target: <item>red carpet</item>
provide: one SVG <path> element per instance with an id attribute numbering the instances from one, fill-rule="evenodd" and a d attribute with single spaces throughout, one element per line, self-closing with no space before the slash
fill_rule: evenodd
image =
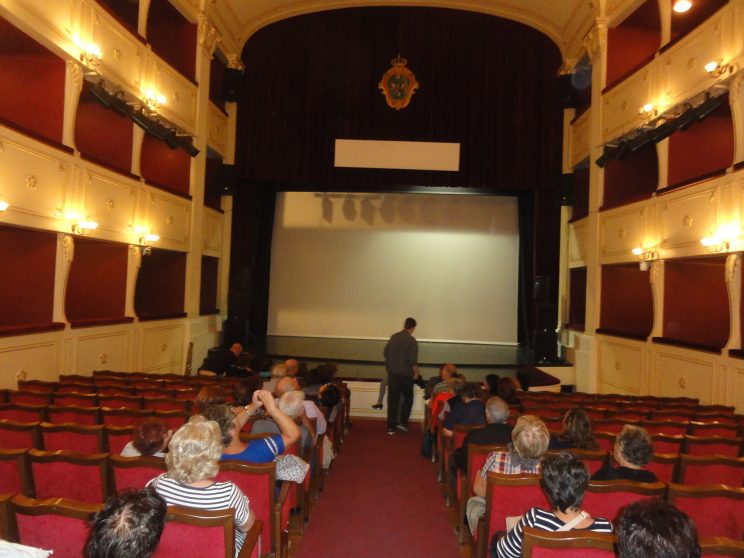
<path id="1" fill-rule="evenodd" d="M 448 520 L 444 502 L 430 462 L 417 454 L 421 439 L 420 425 L 412 425 L 412 432 L 387 436 L 385 421 L 355 421 L 335 462 L 295 554 L 295 558 L 458 558 L 460 555 L 455 533 Z"/>

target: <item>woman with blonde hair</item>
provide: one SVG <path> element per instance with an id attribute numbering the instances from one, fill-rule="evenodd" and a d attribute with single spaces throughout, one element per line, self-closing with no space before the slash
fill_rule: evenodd
<path id="1" fill-rule="evenodd" d="M 487 476 L 489 472 L 504 474 L 537 474 L 543 457 L 549 445 L 550 438 L 547 426 L 535 415 L 522 415 L 518 419 L 511 435 L 512 442 L 507 445 L 506 451 L 495 451 L 490 453 L 482 469 L 477 472 L 474 477 L 473 490 L 475 496 L 469 499 L 466 508 L 467 517 L 472 533 L 474 533 L 479 519 L 485 512 L 485 499 L 487 484 Z"/>
<path id="2" fill-rule="evenodd" d="M 215 478 L 219 471 L 219 461 L 223 451 L 223 445 L 219 425 L 198 415 L 193 417 L 172 436 L 165 459 L 167 472 L 149 481 L 146 485 L 155 489 L 168 505 L 176 505 L 211 510 L 234 509 L 236 554 L 240 550 L 245 539 L 245 532 L 252 526 L 254 519 L 247 498 L 233 482 L 216 482 Z"/>

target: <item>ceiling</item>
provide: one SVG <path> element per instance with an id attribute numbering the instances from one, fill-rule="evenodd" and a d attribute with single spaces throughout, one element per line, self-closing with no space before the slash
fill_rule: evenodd
<path id="1" fill-rule="evenodd" d="M 517 21 L 543 32 L 557 44 L 564 58 L 568 60 L 580 56 L 582 39 L 592 26 L 597 10 L 596 5 L 600 0 L 386 0 L 212 0 L 212 13 L 226 42 L 239 53 L 246 41 L 259 29 L 280 20 L 308 13 L 345 8 L 379 6 L 414 6 L 456 9 L 484 13 Z"/>

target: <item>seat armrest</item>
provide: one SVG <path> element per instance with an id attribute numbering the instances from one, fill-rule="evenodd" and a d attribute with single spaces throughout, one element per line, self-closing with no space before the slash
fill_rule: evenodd
<path id="1" fill-rule="evenodd" d="M 255 520 L 252 526 L 246 533 L 246 537 L 244 543 L 238 556 L 238 558 L 251 558 L 255 549 L 260 543 L 260 536 L 263 526 L 263 522 L 260 520 Z M 259 552 L 255 554 L 258 556 L 262 555 L 259 548 Z"/>

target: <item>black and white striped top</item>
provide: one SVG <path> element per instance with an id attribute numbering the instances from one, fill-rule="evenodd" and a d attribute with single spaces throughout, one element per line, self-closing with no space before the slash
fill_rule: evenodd
<path id="1" fill-rule="evenodd" d="M 229 508 L 235 508 L 235 525 L 244 525 L 249 518 L 249 500 L 236 485 L 231 482 L 216 482 L 209 486 L 200 488 L 186 485 L 170 478 L 165 473 L 148 482 L 146 486 L 152 486 L 165 500 L 168 505 L 175 505 L 210 510 L 221 510 Z M 236 528 L 235 533 L 236 554 L 241 550 L 246 535 Z"/>
<path id="2" fill-rule="evenodd" d="M 534 507 L 528 510 L 511 530 L 491 548 L 491 558 L 520 558 L 522 554 L 522 545 L 524 533 L 524 527 L 527 526 L 554 532 L 566 524 L 551 512 Z M 583 530 L 607 533 L 612 533 L 613 529 L 611 523 L 603 518 L 593 518 L 594 522 Z"/>

